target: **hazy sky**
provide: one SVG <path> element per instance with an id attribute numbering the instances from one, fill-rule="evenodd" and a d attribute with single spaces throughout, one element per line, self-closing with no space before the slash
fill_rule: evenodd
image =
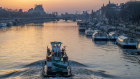
<path id="1" fill-rule="evenodd" d="M 50 12 L 52 12 L 57 11 L 61 13 L 66 12 L 72 12 L 70 13 L 78 11 L 80 12 L 84 10 L 93 10 L 91 9 L 96 10 L 98 9 L 104 4 L 102 3 L 107 4 L 109 0 L 0 0 L 0 6 L 5 7 L 3 8 L 16 9 L 20 9 L 20 8 L 26 11 L 30 8 L 34 7 L 36 3 L 37 4 L 43 4 L 43 6 L 45 10 L 45 11 Z M 116 3 L 123 3 L 129 0 L 111 0 L 111 2 Z"/>

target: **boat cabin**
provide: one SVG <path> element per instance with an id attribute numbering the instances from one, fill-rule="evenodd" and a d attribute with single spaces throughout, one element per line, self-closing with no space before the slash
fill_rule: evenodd
<path id="1" fill-rule="evenodd" d="M 102 37 L 103 36 L 107 37 L 107 33 L 101 32 L 96 32 L 92 35 L 96 37 L 97 36 L 98 37 Z"/>
<path id="2" fill-rule="evenodd" d="M 123 42 L 125 42 L 128 38 L 129 37 L 123 36 L 119 36 L 118 39 L 118 41 Z"/>
<path id="3" fill-rule="evenodd" d="M 51 42 L 52 50 L 52 52 L 58 52 L 56 53 L 61 52 L 61 44 L 63 43 L 59 42 Z"/>

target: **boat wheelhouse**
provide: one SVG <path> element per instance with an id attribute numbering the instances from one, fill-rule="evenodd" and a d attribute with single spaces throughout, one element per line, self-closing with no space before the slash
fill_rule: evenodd
<path id="1" fill-rule="evenodd" d="M 82 22 L 78 22 L 79 27 L 79 31 L 85 31 L 86 30 L 88 26 L 88 22 L 80 21 Z"/>
<path id="2" fill-rule="evenodd" d="M 70 77 L 71 75 L 71 67 L 69 63 L 67 53 L 66 55 L 65 45 L 62 49 L 61 47 L 62 43 L 60 42 L 51 42 L 52 49 L 51 49 L 47 47 L 47 54 L 45 63 L 43 67 L 44 73 L 43 71 L 44 76 L 51 77 L 58 77 L 56 76 L 63 77 Z"/>
<path id="3" fill-rule="evenodd" d="M 137 49 L 138 45 L 138 41 L 132 38 L 127 37 L 122 35 L 123 36 L 119 36 L 117 39 L 117 44 L 124 48 L 132 48 Z"/>
<path id="4" fill-rule="evenodd" d="M 103 32 L 95 32 L 94 34 L 93 32 L 92 39 L 95 40 L 108 40 L 108 36 L 107 33 Z"/>
<path id="5" fill-rule="evenodd" d="M 91 28 L 88 28 L 85 32 L 86 36 L 92 36 L 94 32 Z"/>

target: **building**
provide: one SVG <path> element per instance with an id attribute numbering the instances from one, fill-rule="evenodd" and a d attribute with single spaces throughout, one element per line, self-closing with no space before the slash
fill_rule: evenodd
<path id="1" fill-rule="evenodd" d="M 45 15 L 46 13 L 44 10 L 42 5 L 35 5 L 35 8 L 32 8 L 28 10 L 28 13 L 37 13 L 41 15 Z"/>
<path id="2" fill-rule="evenodd" d="M 2 7 L 0 7 L 0 10 L 2 10 Z"/>
<path id="3" fill-rule="evenodd" d="M 21 9 L 19 9 L 19 12 L 22 13 L 24 11 Z"/>
<path id="4" fill-rule="evenodd" d="M 42 15 L 46 14 L 44 10 L 42 5 L 36 5 L 34 9 L 34 12 L 39 13 Z"/>
<path id="5" fill-rule="evenodd" d="M 33 13 L 34 9 L 32 8 L 28 10 L 29 13 Z"/>

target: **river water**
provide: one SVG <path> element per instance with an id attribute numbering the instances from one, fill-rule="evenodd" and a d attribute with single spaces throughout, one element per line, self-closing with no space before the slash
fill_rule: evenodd
<path id="1" fill-rule="evenodd" d="M 34 23 L 27 24 L 22 26 L 11 26 L 13 27 L 0 28 L 0 79 L 45 79 L 45 78 L 41 76 L 42 68 L 42 62 L 44 61 L 46 54 L 46 49 L 48 45 L 50 48 L 50 42 L 53 41 L 61 41 L 66 47 L 67 53 L 69 57 L 70 63 L 72 67 L 72 72 L 73 76 L 69 78 L 72 79 L 109 79 L 107 78 L 114 79 L 139 79 L 140 77 L 140 66 L 137 53 L 134 52 L 137 50 L 126 49 L 122 49 L 116 45 L 116 43 L 112 41 L 94 41 L 89 37 L 85 37 L 87 36 L 83 33 L 78 31 L 78 27 L 76 22 L 59 20 L 61 21 L 56 22 Z M 56 77 L 60 79 L 62 78 Z"/>

